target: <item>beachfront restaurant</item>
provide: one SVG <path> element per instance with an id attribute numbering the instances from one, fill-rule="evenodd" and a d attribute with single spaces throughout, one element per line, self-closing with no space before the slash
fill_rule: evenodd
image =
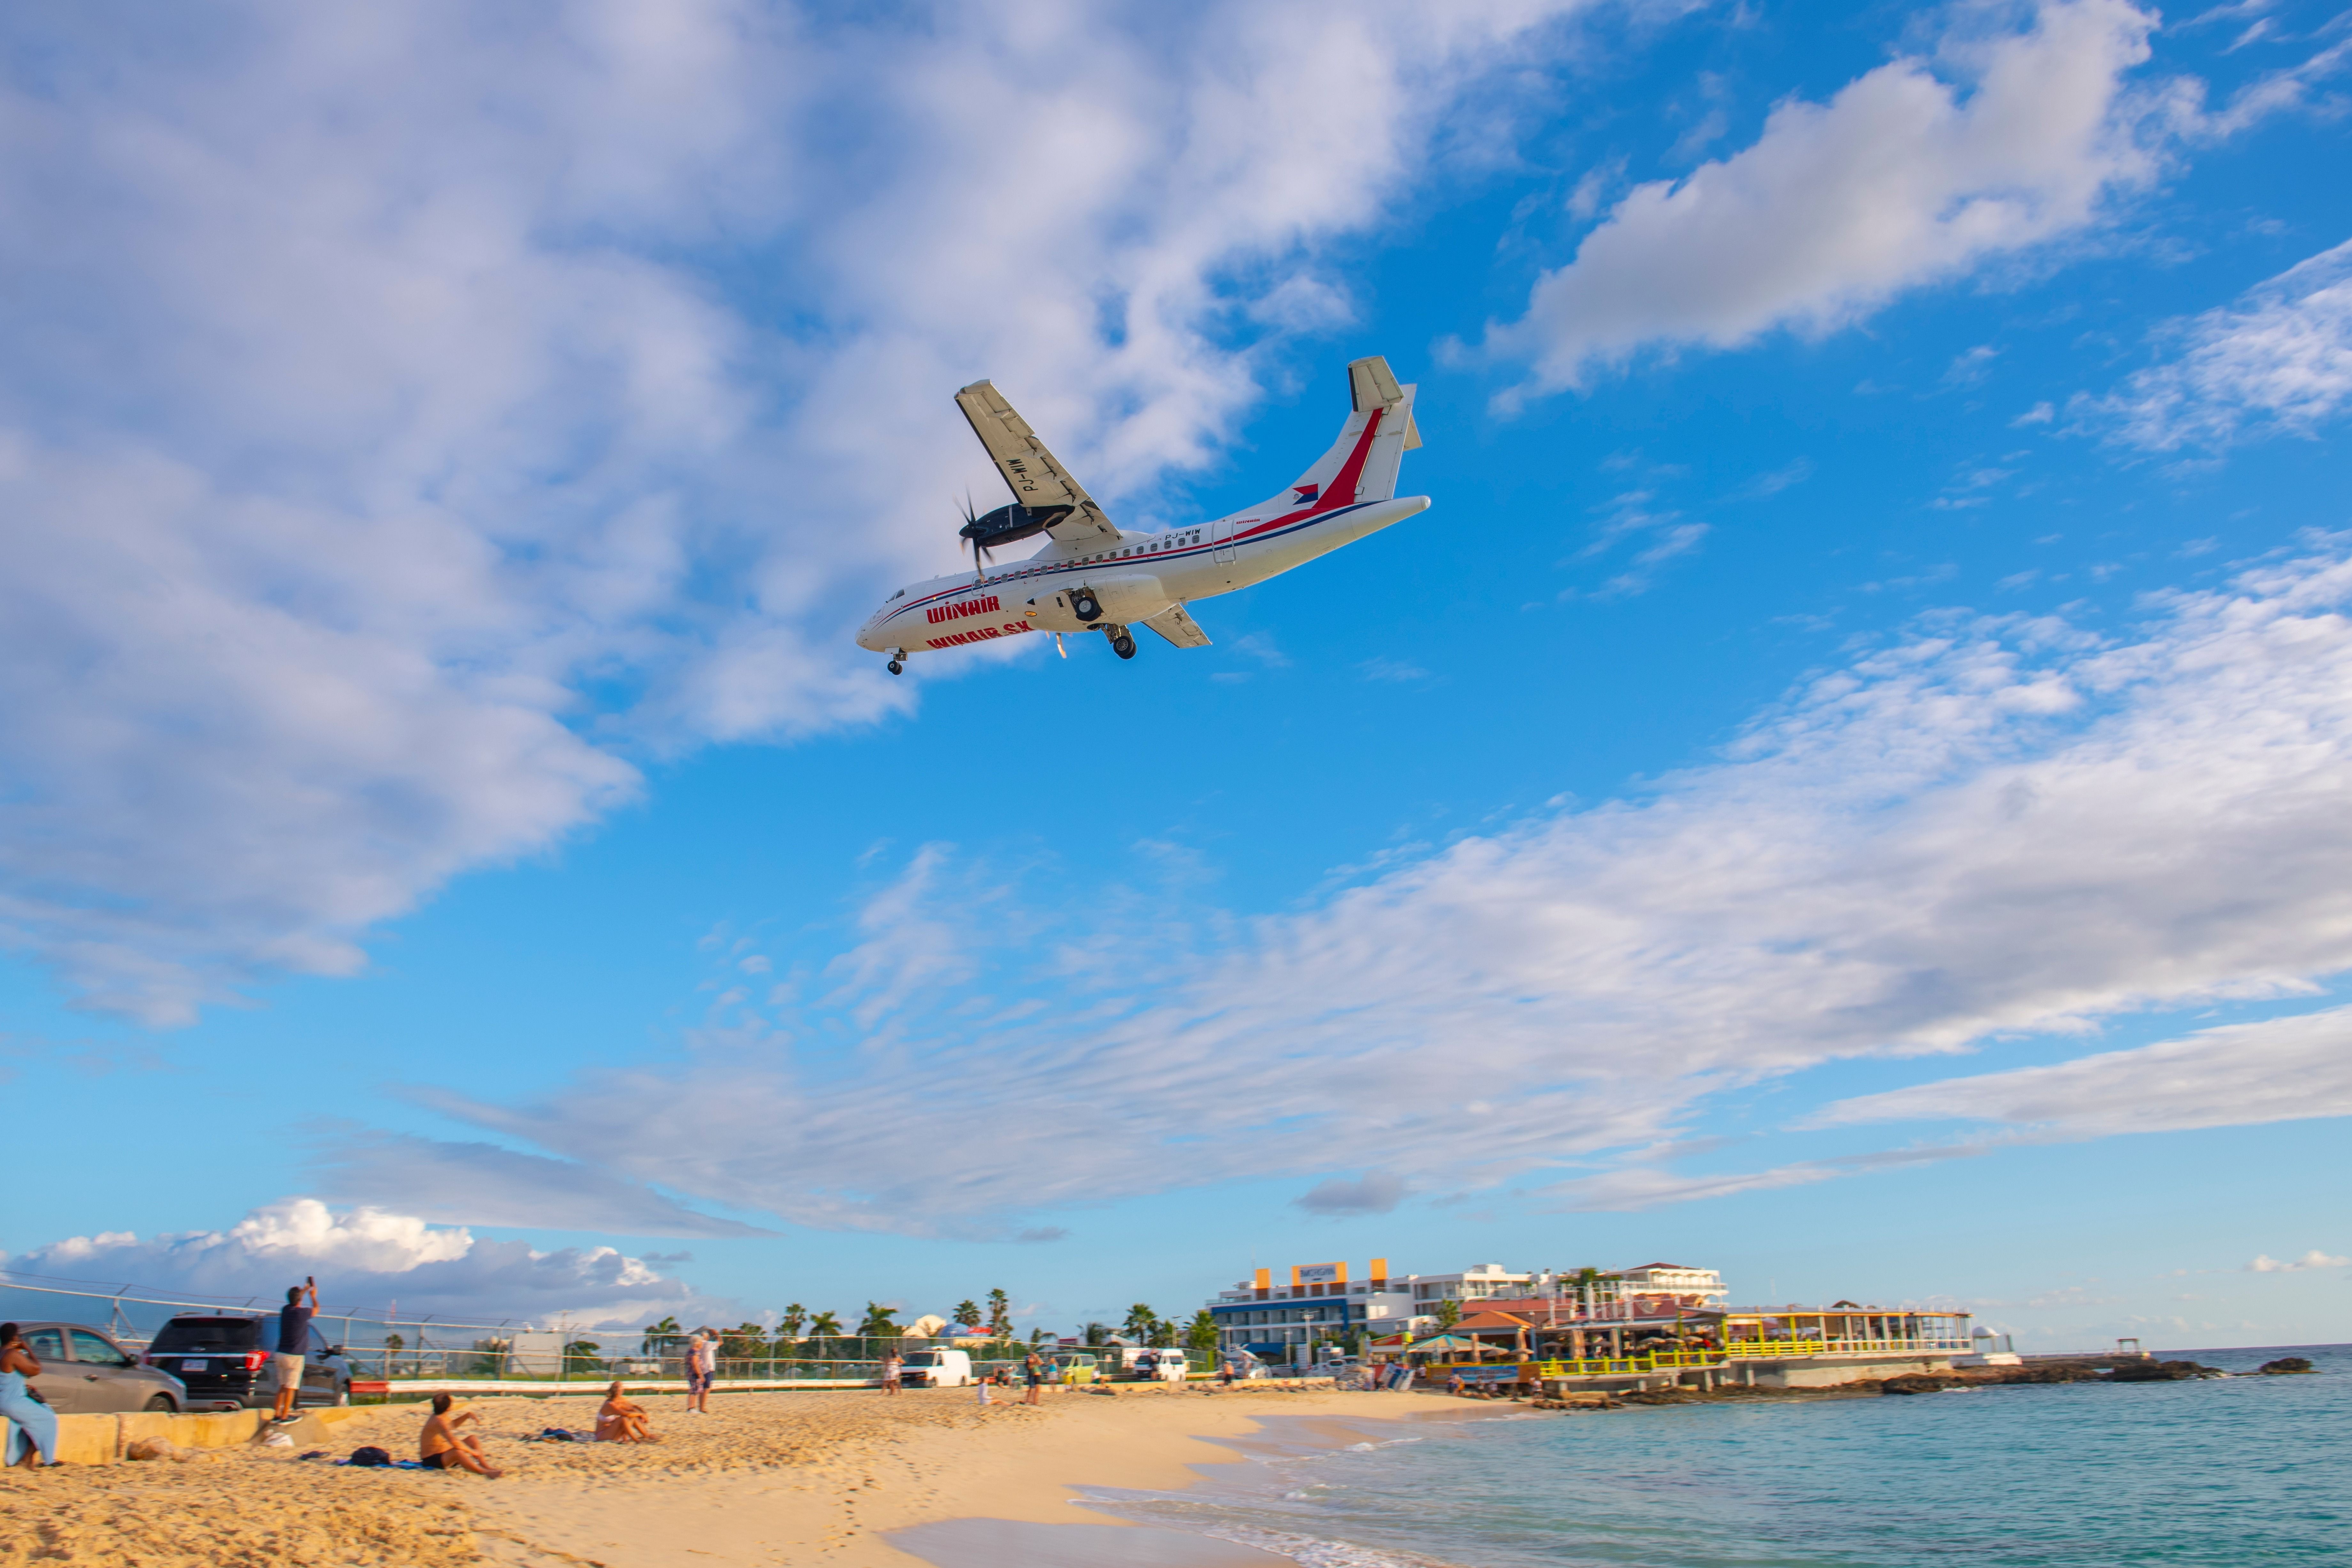
<path id="1" fill-rule="evenodd" d="M 1382 1342 L 1372 1346 L 1376 1359 L 1401 1359 L 1438 1379 L 1458 1373 L 1470 1381 L 1533 1383 L 1556 1378 L 1626 1376 L 1767 1362 L 1819 1366 L 1819 1374 L 1769 1373 L 1766 1382 L 1843 1381 L 1853 1373 L 1832 1369 L 1882 1362 L 1918 1369 L 1901 1358 L 1944 1357 L 1970 1351 L 1969 1314 L 1871 1307 L 1842 1301 L 1832 1307 L 1688 1310 L 1643 1316 L 1620 1309 L 1600 1317 L 1559 1313 L 1555 1303 L 1513 1303 L 1514 1310 L 1486 1310 L 1463 1318 L 1446 1332 L 1413 1342 Z"/>

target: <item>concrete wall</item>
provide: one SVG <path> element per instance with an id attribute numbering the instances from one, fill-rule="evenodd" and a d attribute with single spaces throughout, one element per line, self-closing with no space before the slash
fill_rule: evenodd
<path id="1" fill-rule="evenodd" d="M 138 1439 L 160 1436 L 183 1447 L 213 1448 L 235 1447 L 253 1440 L 268 1419 L 268 1413 L 257 1409 L 230 1412 L 188 1415 L 139 1413 L 118 1415 L 68 1415 L 60 1416 L 58 1458 L 62 1463 L 106 1465 L 121 1462 L 126 1446 Z M 333 1427 L 365 1412 L 358 1407 L 310 1410 L 285 1429 L 299 1447 L 320 1447 L 331 1440 Z"/>
<path id="2" fill-rule="evenodd" d="M 1879 1381 L 1906 1374 L 1949 1371 L 1951 1356 L 1819 1356 L 1735 1363 L 1723 1369 L 1723 1381 L 1775 1388 L 1807 1388 L 1837 1386 L 1858 1382 Z"/>

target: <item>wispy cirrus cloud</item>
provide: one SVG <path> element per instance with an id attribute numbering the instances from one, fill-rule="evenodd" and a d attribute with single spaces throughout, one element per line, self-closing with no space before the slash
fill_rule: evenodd
<path id="1" fill-rule="evenodd" d="M 1999 1122 L 2076 1139 L 2352 1115 L 2352 1008 L 2337 1008 L 2202 1030 L 2183 1038 L 2040 1067 L 1953 1079 L 1834 1102 L 1809 1119 L 1814 1126 L 1899 1121 L 1944 1120 Z"/>
<path id="2" fill-rule="evenodd" d="M 2068 412 L 2082 425 L 2140 447 L 2163 451 L 2188 446 L 2218 447 L 2265 435 L 2309 435 L 2352 405 L 2352 240 L 2312 258 L 2254 289 L 2238 302 L 2161 329 L 2158 339 L 2173 351 L 2168 359 L 2130 377 L 2116 391 L 2101 397 L 2077 396 Z"/>
<path id="3" fill-rule="evenodd" d="M 1955 1053 L 1994 1035 L 2093 1036 L 2105 1018 L 2237 997 L 2295 997 L 2352 963 L 2352 556 L 2338 538 L 2245 571 L 2226 589 L 2164 597 L 2132 636 L 2102 638 L 2052 618 L 1941 616 L 1795 693 L 1717 760 L 1623 800 L 1544 815 L 1386 865 L 1302 912 L 1249 920 L 1106 889 L 1083 922 L 964 933 L 972 978 L 931 990 L 866 982 L 888 1005 L 858 1026 L 859 994 L 739 1006 L 692 1039 L 683 1060 L 590 1075 L 523 1104 L 436 1096 L 441 1110 L 518 1142 L 678 1194 L 818 1225 L 979 1234 L 1024 1211 L 1246 1176 L 1328 1177 L 1378 1147 L 1384 1176 L 1425 1192 L 1517 1184 L 1565 1206 L 1639 1206 L 1968 1154 L 1999 1141 L 2341 1112 L 2330 1015 L 1843 1103 L 1824 1118 L 1843 1124 L 1915 1114 L 1994 1121 L 1987 1134 L 1726 1176 L 1685 1175 L 1654 1152 L 1705 1105 L 1841 1057 Z M 911 1076 L 962 1086 L 938 1107 L 902 1092 Z M 1148 987 L 1122 959 L 1151 952 Z"/>

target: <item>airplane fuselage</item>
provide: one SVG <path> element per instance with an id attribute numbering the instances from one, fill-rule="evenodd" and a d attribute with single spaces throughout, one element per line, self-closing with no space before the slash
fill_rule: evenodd
<path id="1" fill-rule="evenodd" d="M 893 595 L 860 629 L 857 643 L 871 651 L 928 651 L 1039 631 L 1069 633 L 1147 621 L 1170 607 L 1255 585 L 1419 512 L 1431 504 L 1425 496 L 1367 501 L 1321 511 L 1302 505 L 1296 519 L 1254 512 L 1158 533 L 1129 533 L 1100 551 L 1072 550 L 1055 542 L 1024 562 L 915 584 Z M 1094 621 L 1082 620 L 1075 607 L 1082 592 L 1091 595 L 1102 612 Z"/>

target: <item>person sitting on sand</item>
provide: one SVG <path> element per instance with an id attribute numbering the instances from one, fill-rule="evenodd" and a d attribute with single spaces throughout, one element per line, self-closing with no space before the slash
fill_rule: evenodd
<path id="1" fill-rule="evenodd" d="M 609 1385 L 606 1396 L 598 1412 L 595 1431 L 596 1440 L 611 1442 L 659 1442 L 661 1438 L 651 1431 L 648 1414 L 644 1407 L 625 1397 L 622 1383 L 616 1380 Z"/>
<path id="2" fill-rule="evenodd" d="M 446 1392 L 432 1395 L 433 1415 L 427 1419 L 420 1437 L 420 1459 L 426 1468 L 442 1469 L 461 1468 L 495 1479 L 504 1473 L 488 1463 L 477 1436 L 458 1435 L 454 1428 L 466 1423 L 481 1421 L 480 1414 L 471 1411 L 450 1416 L 453 1396 Z"/>
<path id="3" fill-rule="evenodd" d="M 0 1324 L 0 1430 L 6 1433 L 6 1463 L 29 1468 L 55 1463 L 59 1419 L 26 1382 L 44 1370 L 15 1322 Z"/>

